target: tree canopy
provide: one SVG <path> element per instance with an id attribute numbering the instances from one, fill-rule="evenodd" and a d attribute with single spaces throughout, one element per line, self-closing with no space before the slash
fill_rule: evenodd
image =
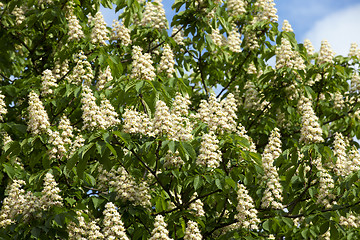
<path id="1" fill-rule="evenodd" d="M 316 52 L 309 40 L 298 43 L 289 22 L 285 21 L 279 26 L 275 3 L 271 0 L 175 0 L 172 6 L 175 16 L 171 20 L 166 18 L 162 0 L 1 0 L 0 5 L 0 190 L 0 239 L 244 239 L 360 239 L 360 171 L 360 155 L 356 138 L 360 138 L 359 107 L 360 78 L 358 72 L 360 52 L 356 44 L 351 44 L 348 56 L 336 56 L 325 39 Z M 120 15 L 111 28 L 107 27 L 99 6 L 115 9 Z"/>

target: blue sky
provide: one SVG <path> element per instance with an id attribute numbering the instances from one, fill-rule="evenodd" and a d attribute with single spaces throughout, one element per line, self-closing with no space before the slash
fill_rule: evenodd
<path id="1" fill-rule="evenodd" d="M 309 38 L 317 51 L 319 48 L 322 40 L 327 39 L 334 50 L 338 54 L 347 55 L 351 42 L 356 42 L 360 46 L 360 0 L 275 0 L 276 7 L 278 11 L 280 27 L 284 19 L 288 20 L 292 26 L 296 35 L 298 42 L 303 42 L 304 38 Z M 113 20 L 118 18 L 114 13 L 114 10 L 102 9 L 105 20 L 109 26 Z M 163 0 L 164 7 L 168 19 L 171 20 L 174 14 L 171 7 L 173 0 Z"/>

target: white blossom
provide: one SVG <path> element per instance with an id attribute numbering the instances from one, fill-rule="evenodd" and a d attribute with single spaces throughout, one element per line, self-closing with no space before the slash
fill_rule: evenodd
<path id="1" fill-rule="evenodd" d="M 216 168 L 219 167 L 221 160 L 221 152 L 218 145 L 219 141 L 217 139 L 215 134 L 213 133 L 207 133 L 209 134 L 205 134 L 202 136 L 201 145 L 199 152 L 198 159 L 197 157 L 196 163 L 200 165 L 212 168 Z"/>
<path id="2" fill-rule="evenodd" d="M 185 231 L 184 240 L 202 240 L 202 236 L 197 223 L 193 221 L 189 220 L 186 227 Z"/>
<path id="3" fill-rule="evenodd" d="M 252 230 L 257 230 L 259 226 L 257 226 L 260 222 L 259 218 L 257 216 L 257 211 L 254 206 L 253 199 L 249 196 L 248 191 L 244 185 L 239 183 L 238 184 L 237 196 L 238 204 L 236 208 L 237 212 L 238 213 L 234 216 L 238 221 L 237 225 L 244 228 L 248 228 Z"/>
<path id="4" fill-rule="evenodd" d="M 68 40 L 70 41 L 75 40 L 79 41 L 86 36 L 84 34 L 82 28 L 82 27 L 79 22 L 79 21 L 73 11 L 74 11 L 73 6 L 69 6 L 67 14 L 66 13 L 66 18 L 68 22 L 69 31 L 68 33 L 69 37 Z"/>
<path id="5" fill-rule="evenodd" d="M 113 188 L 116 194 L 116 199 L 120 199 L 124 201 L 128 201 L 132 202 L 137 205 L 141 205 L 142 206 L 147 207 L 151 205 L 150 201 L 151 197 L 149 193 L 149 188 L 147 182 L 143 181 L 137 182 L 123 167 L 113 168 L 109 171 L 107 171 L 100 166 L 99 171 L 100 173 L 98 177 L 99 184 L 99 188 L 104 190 L 108 190 L 109 188 Z"/>
<path id="6" fill-rule="evenodd" d="M 120 41 L 122 45 L 127 46 L 132 43 L 130 34 L 130 30 L 123 25 L 120 24 L 119 21 L 115 21 L 115 19 L 112 25 L 111 39 Z"/>
<path id="7" fill-rule="evenodd" d="M 5 113 L 6 114 L 7 114 L 7 110 L 6 105 L 4 100 L 5 96 L 1 94 L 1 90 L 0 92 L 0 121 L 3 121 Z"/>
<path id="8" fill-rule="evenodd" d="M 203 208 L 203 201 L 202 203 L 201 199 L 196 199 L 195 201 L 190 204 L 189 209 L 193 210 L 194 212 L 195 210 L 195 214 L 193 214 L 197 217 L 205 216 L 205 212 Z M 197 193 L 195 192 L 191 199 L 192 200 L 198 197 Z"/>
<path id="9" fill-rule="evenodd" d="M 335 186 L 334 184 L 334 180 L 333 179 L 329 173 L 323 166 L 320 158 L 319 158 L 314 161 L 314 163 L 319 172 L 319 182 L 317 198 L 317 203 L 322 205 L 326 207 L 327 208 L 331 208 L 332 204 L 331 205 L 331 201 L 335 199 L 335 195 L 332 192 Z M 335 201 L 334 204 L 336 204 Z"/>
<path id="10" fill-rule="evenodd" d="M 12 13 L 15 17 L 15 24 L 17 25 L 21 25 L 23 21 L 24 21 L 26 17 L 25 14 L 24 7 L 15 7 L 12 12 Z"/>
<path id="11" fill-rule="evenodd" d="M 228 11 L 230 16 L 237 17 L 246 13 L 246 8 L 245 10 L 246 5 L 246 1 L 242 0 L 227 0 L 227 5 Z"/>
<path id="12" fill-rule="evenodd" d="M 172 34 L 174 41 L 179 45 L 185 45 L 184 40 L 184 31 L 181 29 L 180 31 L 177 27 L 173 27 Z"/>
<path id="13" fill-rule="evenodd" d="M 169 233 L 167 229 L 166 230 L 167 225 L 164 220 L 164 217 L 161 215 L 157 215 L 155 219 L 154 228 L 151 233 L 151 236 L 149 240 L 168 240 L 173 239 L 168 236 Z"/>
<path id="14" fill-rule="evenodd" d="M 283 23 L 282 27 L 282 31 L 287 32 L 293 32 L 293 30 L 289 22 L 287 21 L 289 20 L 284 20 Z"/>
<path id="15" fill-rule="evenodd" d="M 28 129 L 33 135 L 37 135 L 41 133 L 45 133 L 49 127 L 50 125 L 49 121 L 48 116 L 42 103 L 40 100 L 38 95 L 33 91 L 29 93 L 29 105 L 28 109 L 29 115 Z"/>
<path id="16" fill-rule="evenodd" d="M 61 134 L 62 139 L 64 143 L 70 145 L 72 144 L 72 140 L 70 140 L 74 137 L 73 132 L 73 127 L 72 127 L 69 119 L 64 115 L 63 115 L 60 120 L 58 128 L 61 130 L 62 130 L 60 136 Z"/>
<path id="17" fill-rule="evenodd" d="M 109 40 L 108 33 L 109 33 L 106 27 L 106 24 L 103 17 L 102 13 L 100 11 L 96 13 L 94 18 L 90 16 L 89 17 L 89 22 L 94 22 L 94 27 L 92 28 L 91 37 L 91 42 L 94 44 L 106 45 L 107 43 L 105 42 Z"/>
<path id="18" fill-rule="evenodd" d="M 160 72 L 165 72 L 168 78 L 171 78 L 175 72 L 174 65 L 175 65 L 174 56 L 174 55 L 169 45 L 165 43 L 164 48 L 159 65 L 159 68 Z"/>
<path id="19" fill-rule="evenodd" d="M 57 206 L 61 207 L 63 205 L 62 202 L 63 198 L 59 195 L 60 191 L 60 190 L 57 186 L 57 184 L 52 174 L 50 173 L 46 173 L 44 180 L 44 188 L 42 191 L 42 195 L 40 199 L 40 203 L 41 207 L 43 210 L 47 210 L 53 206 Z"/>
<path id="20" fill-rule="evenodd" d="M 332 49 L 330 45 L 327 40 L 323 40 L 321 43 L 320 51 L 317 59 L 317 63 L 320 64 L 329 63 L 333 63 L 333 59 L 335 55 L 335 54 Z"/>
<path id="21" fill-rule="evenodd" d="M 55 131 L 48 129 L 47 133 L 49 136 L 49 143 L 53 146 L 49 150 L 50 159 L 55 158 L 60 159 L 65 155 L 67 151 L 65 147 L 65 144 L 62 137 L 61 137 L 59 132 L 55 130 Z"/>
<path id="22" fill-rule="evenodd" d="M 81 84 L 89 86 L 91 85 L 91 82 L 94 77 L 92 70 L 91 64 L 87 61 L 87 58 L 82 51 L 80 53 L 75 56 L 75 59 L 76 65 L 73 70 L 72 74 L 70 75 L 68 79 L 70 83 L 79 84 Z"/>
<path id="23" fill-rule="evenodd" d="M 113 80 L 112 73 L 111 75 L 111 70 L 109 66 L 106 67 L 105 71 L 100 70 L 100 71 L 96 85 L 98 87 L 96 88 L 100 90 L 104 89 L 104 88 L 106 84 L 107 83 Z"/>
<path id="24" fill-rule="evenodd" d="M 304 46 L 306 50 L 309 55 L 313 55 L 315 51 L 315 50 L 310 40 L 309 39 L 305 39 L 304 42 Z"/>
<path id="25" fill-rule="evenodd" d="M 121 221 L 121 217 L 117 210 L 115 205 L 111 202 L 109 202 L 105 205 L 105 209 L 103 213 L 104 217 L 103 223 L 104 227 L 102 230 L 105 239 L 113 239 L 126 240 L 130 239 L 126 236 L 126 234 L 123 222 Z"/>
<path id="26" fill-rule="evenodd" d="M 55 88 L 59 85 L 56 83 L 56 79 L 51 70 L 47 69 L 43 71 L 41 81 L 42 79 L 41 94 L 44 96 L 48 95 L 53 93 L 53 88 Z"/>
<path id="27" fill-rule="evenodd" d="M 241 37 L 241 36 L 238 29 L 234 26 L 233 27 L 229 35 L 228 40 L 228 44 L 229 48 L 232 52 L 236 52 L 237 53 L 241 52 L 241 48 L 240 46 L 242 42 Z"/>
<path id="28" fill-rule="evenodd" d="M 164 30 L 168 28 L 168 25 L 165 13 L 162 2 L 161 0 L 153 0 L 155 1 L 151 2 L 150 1 L 145 4 L 145 10 L 143 14 L 143 17 L 141 21 L 141 25 L 145 26 L 148 25 L 158 30 Z"/>
<path id="29" fill-rule="evenodd" d="M 311 100 L 302 96 L 298 104 L 298 107 L 302 116 L 301 120 L 302 122 L 301 134 L 300 141 L 302 141 L 306 144 L 315 143 L 319 143 L 324 141 L 322 137 L 322 130 L 320 126 L 319 121 L 312 108 L 312 104 Z"/>
<path id="30" fill-rule="evenodd" d="M 262 198 L 262 204 L 261 206 L 265 208 L 272 207 L 276 209 L 283 209 L 282 200 L 282 187 L 280 183 L 278 174 L 277 169 L 274 165 L 274 160 L 280 156 L 281 152 L 281 143 L 279 129 L 275 128 L 271 133 L 268 144 L 266 146 L 262 155 L 262 163 L 264 170 L 264 176 L 263 178 L 266 184 L 266 188 Z"/>
<path id="31" fill-rule="evenodd" d="M 155 68 L 152 66 L 153 62 L 149 53 L 142 53 L 142 48 L 138 46 L 133 46 L 132 57 L 133 61 L 131 74 L 130 77 L 134 79 L 141 80 L 154 80 L 155 76 L 156 76 L 155 72 Z"/>

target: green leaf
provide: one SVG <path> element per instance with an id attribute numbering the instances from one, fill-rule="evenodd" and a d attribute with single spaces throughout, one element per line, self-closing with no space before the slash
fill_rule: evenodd
<path id="1" fill-rule="evenodd" d="M 199 189 L 202 185 L 203 181 L 201 177 L 198 175 L 197 174 L 194 178 L 194 183 L 193 181 L 194 188 L 195 190 Z"/>
<path id="2" fill-rule="evenodd" d="M 235 190 L 236 189 L 236 185 L 237 185 L 235 181 L 231 178 L 227 176 L 225 178 L 226 185 L 227 183 L 229 186 Z"/>
<path id="3" fill-rule="evenodd" d="M 215 183 L 219 190 L 220 188 L 222 190 L 223 187 L 222 186 L 220 179 L 215 179 Z"/>

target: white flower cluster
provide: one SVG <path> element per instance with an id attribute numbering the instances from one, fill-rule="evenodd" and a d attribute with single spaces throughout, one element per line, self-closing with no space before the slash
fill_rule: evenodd
<path id="1" fill-rule="evenodd" d="M 141 25 L 146 26 L 146 25 L 150 25 L 151 27 L 161 31 L 162 30 L 168 29 L 168 25 L 165 13 L 162 2 L 161 0 L 154 0 L 154 2 L 147 2 L 145 5 L 145 10 L 143 14 L 143 17 L 141 21 Z"/>
<path id="2" fill-rule="evenodd" d="M 351 45 L 348 55 L 348 57 L 355 57 L 359 59 L 360 57 L 360 49 L 358 47 L 357 43 L 351 43 Z"/>
<path id="3" fill-rule="evenodd" d="M 334 181 L 328 171 L 324 168 L 320 158 L 319 158 L 314 161 L 314 165 L 315 165 L 319 172 L 319 183 L 317 199 L 317 203 L 322 205 L 326 207 L 327 208 L 331 208 L 331 205 L 332 206 L 330 202 L 335 199 L 335 195 L 331 192 L 334 188 Z"/>
<path id="4" fill-rule="evenodd" d="M 228 11 L 230 16 L 237 17 L 246 13 L 246 8 L 245 10 L 246 5 L 246 1 L 242 0 L 227 0 L 227 5 Z"/>
<path id="5" fill-rule="evenodd" d="M 92 130 L 96 128 L 105 129 L 116 125 L 120 123 L 120 119 L 117 119 L 117 114 L 114 109 L 110 102 L 106 99 L 102 101 L 100 108 L 96 103 L 96 99 L 93 94 L 90 88 L 84 85 L 83 87 L 82 96 L 81 100 L 82 106 L 81 108 L 83 112 L 82 116 L 84 123 L 83 129 L 87 129 Z"/>
<path id="6" fill-rule="evenodd" d="M 220 47 L 223 46 L 224 40 L 224 36 L 220 34 L 220 30 L 216 28 L 217 29 L 213 29 L 213 27 L 210 35 L 210 37 L 216 46 Z"/>
<path id="7" fill-rule="evenodd" d="M 184 40 L 184 32 L 181 28 L 180 32 L 179 29 L 177 27 L 173 27 L 172 34 L 174 41 L 179 45 L 185 45 Z"/>
<path id="8" fill-rule="evenodd" d="M 53 93 L 53 88 L 55 88 L 59 85 L 56 83 L 56 79 L 51 70 L 47 69 L 43 71 L 42 74 L 41 81 L 42 79 L 41 85 L 41 94 L 44 96 L 48 95 Z"/>
<path id="9" fill-rule="evenodd" d="M 168 236 L 169 233 L 167 229 L 166 230 L 167 225 L 164 220 L 164 216 L 160 215 L 157 215 L 155 219 L 154 228 L 151 233 L 151 236 L 149 240 L 171 240 L 173 239 Z"/>
<path id="10" fill-rule="evenodd" d="M 240 33 L 236 27 L 237 26 L 233 26 L 233 27 L 229 35 L 227 43 L 229 47 L 230 51 L 239 53 L 240 51 L 241 53 L 241 48 L 240 46 L 242 42 Z"/>
<path id="11" fill-rule="evenodd" d="M 254 75 L 258 74 L 257 69 L 254 63 L 252 62 L 251 62 L 248 67 L 247 72 L 249 74 L 254 74 Z"/>
<path id="12" fill-rule="evenodd" d="M 240 123 L 239 123 L 237 127 L 237 132 L 236 132 L 239 136 L 244 138 L 248 140 L 250 144 L 250 147 L 247 149 L 245 150 L 249 150 L 248 151 L 256 153 L 257 152 L 256 150 L 256 146 L 252 139 L 252 138 L 247 135 L 247 132 L 244 126 Z"/>
<path id="13" fill-rule="evenodd" d="M 184 163 L 184 162 L 180 156 L 178 151 L 176 149 L 176 152 L 174 153 L 169 150 L 165 156 L 164 159 L 164 167 L 166 168 L 173 167 L 180 168 Z"/>
<path id="14" fill-rule="evenodd" d="M 305 39 L 303 45 L 304 43 L 304 46 L 306 50 L 309 55 L 313 55 L 315 52 L 315 50 L 310 40 L 309 39 Z"/>
<path id="15" fill-rule="evenodd" d="M 67 151 L 65 147 L 65 143 L 64 143 L 63 139 L 58 131 L 54 131 L 50 129 L 48 129 L 47 133 L 49 136 L 49 143 L 54 146 L 49 150 L 49 155 L 50 159 L 60 159 L 65 155 Z"/>
<path id="16" fill-rule="evenodd" d="M 355 71 L 352 76 L 351 81 L 351 90 L 352 92 L 359 91 L 360 91 L 360 77 L 357 71 Z"/>
<path id="17" fill-rule="evenodd" d="M 132 43 L 130 35 L 130 30 L 123 25 L 120 24 L 119 21 L 115 21 L 115 19 L 112 25 L 111 39 L 115 40 L 119 40 L 124 46 L 127 46 Z"/>
<path id="18" fill-rule="evenodd" d="M 252 31 L 248 30 L 250 31 L 246 31 L 244 35 L 244 40 L 246 44 L 245 47 L 252 51 L 258 49 L 260 46 L 258 40 L 258 38 L 256 32 Z"/>
<path id="19" fill-rule="evenodd" d="M 37 135 L 42 133 L 46 133 L 46 132 L 50 125 L 48 116 L 41 101 L 40 100 L 38 94 L 36 94 L 33 90 L 29 95 L 29 105 L 28 109 L 29 115 L 28 129 L 33 135 Z"/>
<path id="20" fill-rule="evenodd" d="M 327 40 L 323 40 L 321 43 L 321 45 L 319 53 L 317 60 L 317 63 L 320 64 L 329 63 L 333 63 L 333 59 L 335 55 L 335 54 L 332 49 L 330 45 Z"/>
<path id="21" fill-rule="evenodd" d="M 66 60 L 60 63 L 60 61 L 56 61 L 55 64 L 54 68 L 52 72 L 56 79 L 57 80 L 59 80 L 67 74 L 69 70 L 68 60 Z M 69 77 L 67 76 L 66 75 L 65 80 L 69 81 Z"/>
<path id="22" fill-rule="evenodd" d="M 219 102 L 218 101 L 215 96 L 212 92 L 208 100 L 201 100 L 199 108 L 197 115 L 197 118 L 206 123 L 211 131 L 215 132 L 217 131 L 221 133 L 228 131 L 229 132 L 235 132 L 237 124 L 235 120 L 237 119 L 236 113 L 237 109 L 236 101 L 232 93 L 228 94 L 226 98 Z"/>
<path id="23" fill-rule="evenodd" d="M 193 127 L 190 121 L 187 117 L 188 113 L 188 107 L 190 103 L 188 96 L 183 97 L 178 93 L 175 98 L 172 111 L 169 111 L 169 109 L 164 102 L 160 100 L 156 103 L 156 107 L 153 122 L 153 131 L 154 135 L 167 134 L 169 139 L 177 141 L 189 141 L 193 139 L 192 132 Z"/>
<path id="24" fill-rule="evenodd" d="M 171 48 L 167 43 L 166 45 L 165 43 L 164 48 L 159 65 L 159 68 L 160 72 L 164 72 L 166 73 L 168 78 L 171 78 L 175 72 L 174 65 L 175 65 L 174 56 L 173 52 L 172 52 Z"/>
<path id="25" fill-rule="evenodd" d="M 30 205 L 33 203 L 29 198 L 30 195 L 25 195 L 25 190 L 21 189 L 22 186 L 25 185 L 25 181 L 21 180 L 14 180 L 12 184 L 10 186 L 8 190 L 8 196 L 4 198 L 0 212 L 0 227 L 3 228 L 14 223 L 15 223 L 15 219 L 19 214 L 28 215 L 29 213 L 28 211 L 34 209 L 32 208 L 25 209 L 23 208 Z"/>
<path id="26" fill-rule="evenodd" d="M 142 113 L 137 111 L 132 108 L 126 108 L 122 116 L 124 122 L 123 127 L 123 131 L 127 133 L 131 133 L 136 134 L 134 133 L 139 133 L 144 135 L 153 136 L 153 128 L 152 123 L 149 117 L 144 113 Z"/>
<path id="27" fill-rule="evenodd" d="M 312 108 L 312 101 L 309 99 L 302 96 L 298 103 L 298 107 L 302 116 L 301 120 L 302 122 L 301 134 L 300 141 L 302 141 L 306 144 L 323 142 L 324 140 L 322 137 L 322 130 L 320 126 L 319 121 L 313 109 Z"/>
<path id="28" fill-rule="evenodd" d="M 199 154 L 196 161 L 197 164 L 211 168 L 218 168 L 222 159 L 218 144 L 219 142 L 216 136 L 212 131 L 211 133 L 202 135 L 201 146 L 199 152 Z"/>
<path id="29" fill-rule="evenodd" d="M 282 38 L 280 46 L 277 47 L 275 51 L 276 57 L 276 69 L 279 69 L 285 67 L 292 68 L 296 70 L 304 70 L 306 66 L 305 65 L 304 61 L 298 52 L 294 50 L 292 50 L 292 47 L 290 43 L 286 38 Z"/>
<path id="30" fill-rule="evenodd" d="M 108 33 L 108 31 L 106 27 L 106 24 L 103 17 L 102 13 L 100 11 L 96 13 L 94 18 L 91 16 L 89 16 L 89 22 L 95 21 L 94 22 L 94 26 L 91 33 L 91 42 L 94 44 L 106 45 L 107 43 L 105 42 L 109 40 Z"/>
<path id="31" fill-rule="evenodd" d="M 345 107 L 345 104 L 344 97 L 339 91 L 333 94 L 334 105 L 334 109 L 335 108 L 340 110 Z"/>
<path id="32" fill-rule="evenodd" d="M 72 144 L 69 150 L 69 157 L 73 156 L 73 155 L 78 149 L 84 145 L 85 140 L 82 136 L 82 134 L 81 136 L 80 134 L 76 136 L 75 139 Z"/>
<path id="33" fill-rule="evenodd" d="M 57 184 L 53 178 L 52 174 L 47 173 L 44 180 L 44 188 L 42 191 L 42 196 L 39 198 L 34 195 L 31 191 L 25 192 L 21 187 L 25 185 L 25 181 L 21 180 L 14 180 L 7 191 L 8 196 L 4 198 L 0 212 L 0 227 L 2 228 L 15 223 L 15 220 L 18 215 L 22 215 L 22 221 L 27 221 L 32 214 L 37 211 L 43 210 L 47 210 L 53 206 L 62 206 L 62 197 L 59 195 L 60 191 L 58 187 L 57 189 Z M 39 215 L 34 217 L 40 217 Z"/>
<path id="34" fill-rule="evenodd" d="M 111 202 L 109 202 L 105 205 L 105 209 L 103 213 L 104 217 L 103 223 L 104 227 L 102 230 L 105 239 L 112 240 L 118 239 L 119 240 L 126 240 L 130 239 L 126 236 L 126 234 L 123 222 L 121 221 L 121 217 L 117 210 L 115 205 Z"/>
<path id="35" fill-rule="evenodd" d="M 148 185 L 146 181 L 141 181 L 140 183 L 136 182 L 134 178 L 122 167 L 118 167 L 117 169 L 112 168 L 109 172 L 104 169 L 100 165 L 99 170 L 100 173 L 98 177 L 99 183 L 99 188 L 102 189 L 107 190 L 112 187 L 117 194 L 116 199 L 120 199 L 124 201 L 128 201 L 133 202 L 137 205 L 140 205 L 146 207 L 150 206 L 152 204 L 150 203 L 151 197 L 149 191 Z"/>
<path id="36" fill-rule="evenodd" d="M 257 211 L 254 206 L 253 199 L 250 197 L 246 188 L 243 184 L 238 183 L 238 187 L 237 196 L 238 204 L 236 208 L 237 212 L 238 213 L 234 216 L 238 221 L 239 228 L 240 227 L 248 228 L 252 230 L 257 230 L 259 226 L 257 226 L 260 222 L 259 218 L 257 216 Z"/>
<path id="37" fill-rule="evenodd" d="M 355 172 L 359 170 L 360 170 L 360 154 L 356 147 L 354 146 L 350 149 L 348 157 L 350 160 L 351 164 L 349 164 L 349 171 L 351 172 Z"/>
<path id="38" fill-rule="evenodd" d="M 255 84 L 251 81 L 247 81 L 244 87 L 245 91 L 246 89 L 245 93 L 244 108 L 249 110 L 253 109 L 257 110 L 261 110 L 269 103 L 265 100 L 266 101 L 260 101 L 262 96 L 261 95 L 257 90 Z"/>
<path id="39" fill-rule="evenodd" d="M 205 216 L 205 211 L 203 209 L 203 202 L 199 199 L 196 200 L 190 204 L 189 209 L 195 211 L 195 214 L 193 214 L 197 217 L 200 217 Z M 192 200 L 198 197 L 197 193 L 195 192 L 191 199 Z"/>
<path id="40" fill-rule="evenodd" d="M 5 132 L 2 132 L 1 134 L 3 138 L 2 140 L 3 142 L 3 146 L 5 146 L 9 143 L 13 141 L 9 135 Z"/>
<path id="41" fill-rule="evenodd" d="M 7 110 L 6 105 L 4 100 L 5 96 L 1 94 L 1 90 L 0 93 L 0 121 L 3 121 L 3 117 L 7 112 Z"/>
<path id="42" fill-rule="evenodd" d="M 324 234 L 320 236 L 319 240 L 331 240 L 331 234 L 330 230 L 331 229 L 327 230 Z"/>
<path id="43" fill-rule="evenodd" d="M 283 23 L 282 27 L 282 31 L 287 32 L 293 32 L 293 31 L 292 27 L 288 21 L 289 20 L 284 20 Z"/>
<path id="44" fill-rule="evenodd" d="M 103 101 L 102 99 L 100 106 L 100 110 L 99 114 L 103 117 L 104 121 L 100 124 L 100 128 L 105 129 L 115 126 L 119 124 L 120 124 L 120 120 L 118 119 L 118 115 L 114 107 L 113 107 L 108 99 L 104 99 Z"/>
<path id="45" fill-rule="evenodd" d="M 359 228 L 360 224 L 360 220 L 359 216 L 355 216 L 352 212 L 349 212 L 346 217 L 342 216 L 340 216 L 339 223 L 339 225 L 346 227 L 353 228 Z"/>
<path id="46" fill-rule="evenodd" d="M 23 21 L 24 21 L 26 17 L 25 18 L 25 13 L 24 8 L 20 7 L 19 9 L 19 7 L 15 7 L 12 12 L 12 13 L 15 17 L 15 24 L 17 25 L 21 25 Z"/>
<path id="47" fill-rule="evenodd" d="M 337 158 L 334 170 L 336 174 L 343 177 L 348 175 L 352 172 L 350 169 L 353 164 L 351 160 L 347 155 L 346 153 L 346 149 L 348 145 L 343 136 L 341 133 L 336 133 L 335 136 L 334 143 L 334 147 L 333 149 L 335 157 Z"/>
<path id="48" fill-rule="evenodd" d="M 264 180 L 266 183 L 266 188 L 262 200 L 262 207 L 266 208 L 273 207 L 277 209 L 283 209 L 282 200 L 282 187 L 280 183 L 278 174 L 277 169 L 274 165 L 274 160 L 280 156 L 281 152 L 281 143 L 279 129 L 275 128 L 271 133 L 269 140 L 269 142 L 266 146 L 262 155 L 262 163 L 264 170 Z"/>
<path id="49" fill-rule="evenodd" d="M 142 48 L 138 46 L 133 46 L 132 54 L 133 64 L 131 73 L 130 78 L 136 79 L 139 80 L 154 80 L 155 76 L 156 76 L 155 72 L 155 68 L 152 66 L 153 62 L 151 59 L 151 55 L 148 53 L 142 53 Z"/>
<path id="50" fill-rule="evenodd" d="M 94 77 L 91 65 L 87 60 L 87 58 L 82 51 L 80 53 L 75 56 L 75 59 L 76 65 L 74 68 L 72 73 L 69 77 L 69 83 L 78 84 L 83 84 L 89 86 L 91 85 L 91 82 Z"/>
<path id="51" fill-rule="evenodd" d="M 74 137 L 73 132 L 73 127 L 72 127 L 69 119 L 64 115 L 63 115 L 60 120 L 58 127 L 61 131 L 61 135 L 62 139 L 65 144 L 71 145 L 72 143 L 71 139 Z"/>
<path id="52" fill-rule="evenodd" d="M 168 136 L 169 139 L 177 141 L 187 141 L 192 140 L 193 137 L 191 133 L 192 131 L 192 125 L 190 121 L 187 116 L 188 114 L 188 107 L 190 103 L 188 96 L 182 97 L 178 92 L 173 103 L 173 107 L 171 112 L 164 102 L 160 100 L 156 103 L 156 107 L 153 120 L 151 120 L 146 114 L 137 112 L 136 110 L 130 109 L 126 109 L 123 115 L 124 123 L 123 128 L 125 132 L 132 133 L 139 133 L 150 136 L 160 135 L 164 134 Z"/>
<path id="53" fill-rule="evenodd" d="M 189 220 L 187 224 L 187 226 L 185 230 L 184 240 L 202 240 L 202 236 L 200 230 L 199 230 L 197 222 L 196 222 Z"/>
<path id="54" fill-rule="evenodd" d="M 47 172 L 44 178 L 44 188 L 42 191 L 42 195 L 40 199 L 40 203 L 41 209 L 46 211 L 47 210 L 54 206 L 59 206 L 60 208 L 63 204 L 62 205 L 63 198 L 59 195 L 60 191 L 60 190 L 57 186 L 57 184 L 52 174 Z"/>
<path id="55" fill-rule="evenodd" d="M 266 21 L 277 22 L 278 20 L 277 9 L 275 8 L 275 4 L 273 0 L 257 0 L 254 5 L 256 7 L 258 7 L 259 11 L 256 16 L 255 16 L 253 21 L 255 22 L 262 21 Z"/>
<path id="56" fill-rule="evenodd" d="M 77 219 L 78 223 L 72 222 L 68 225 L 69 240 L 80 240 L 78 239 L 84 240 L 88 240 L 92 239 L 93 240 L 100 239 L 104 239 L 104 235 L 99 231 L 100 227 L 97 225 L 95 221 L 87 222 L 86 222 L 84 217 L 83 216 L 83 212 L 84 211 L 80 210 L 76 212 L 77 216 Z"/>
<path id="57" fill-rule="evenodd" d="M 79 22 L 79 21 L 73 11 L 74 11 L 73 6 L 69 6 L 68 9 L 66 16 L 66 18 L 68 22 L 69 31 L 68 33 L 69 37 L 68 40 L 70 41 L 75 40 L 79 41 L 86 36 L 84 34 L 82 28 L 82 27 Z"/>

